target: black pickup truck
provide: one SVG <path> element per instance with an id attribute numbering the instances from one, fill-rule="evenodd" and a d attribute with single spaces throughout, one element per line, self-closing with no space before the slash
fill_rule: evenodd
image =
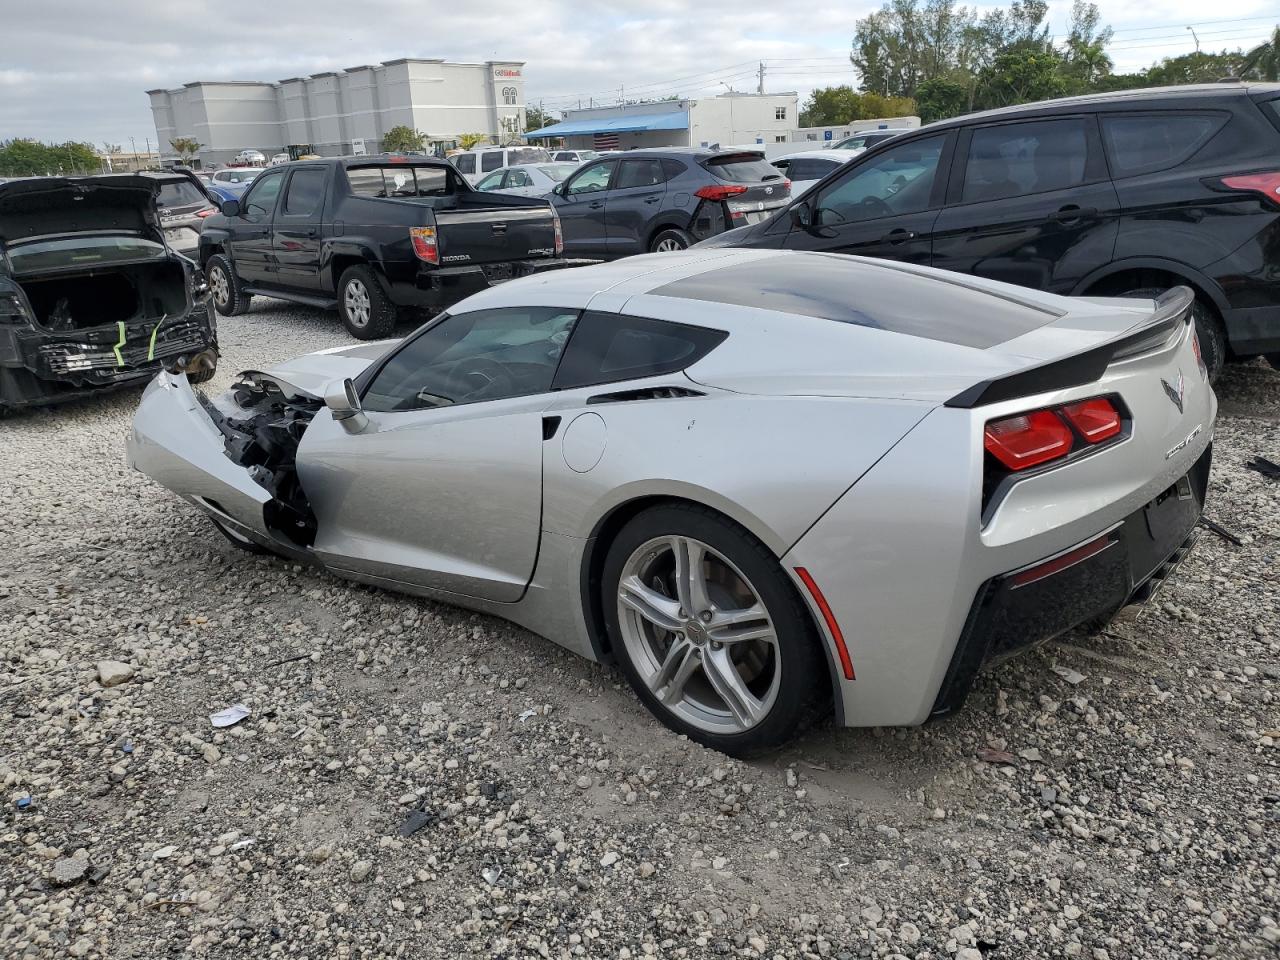
<path id="1" fill-rule="evenodd" d="M 198 250 L 218 311 L 229 316 L 245 311 L 254 293 L 330 309 L 337 308 L 349 333 L 363 340 L 390 336 L 400 307 L 442 308 L 489 284 L 540 270 L 587 262 L 563 260 L 560 222 L 554 208 L 545 200 L 477 191 L 446 161 L 389 155 L 295 161 L 263 172 L 241 199 L 222 201 L 221 212 L 206 219 Z"/>

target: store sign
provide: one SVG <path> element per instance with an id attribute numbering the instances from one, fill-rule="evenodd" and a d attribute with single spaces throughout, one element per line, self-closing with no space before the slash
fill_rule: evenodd
<path id="1" fill-rule="evenodd" d="M 519 68 L 503 68 L 494 68 L 494 77 L 498 79 L 508 79 L 519 78 L 523 75 Z"/>

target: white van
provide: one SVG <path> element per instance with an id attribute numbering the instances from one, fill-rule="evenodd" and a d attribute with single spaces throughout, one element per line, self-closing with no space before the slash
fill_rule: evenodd
<path id="1" fill-rule="evenodd" d="M 455 154 L 447 158 L 464 176 L 473 185 L 486 174 L 507 166 L 522 164 L 547 162 L 551 161 L 551 154 L 545 149 L 540 147 L 520 146 L 496 147 L 476 147 L 469 151 Z"/>

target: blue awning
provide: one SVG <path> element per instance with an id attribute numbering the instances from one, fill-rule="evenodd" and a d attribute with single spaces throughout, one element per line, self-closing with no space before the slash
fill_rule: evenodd
<path id="1" fill-rule="evenodd" d="M 534 139 L 603 133 L 613 133 L 678 130 L 688 129 L 689 121 L 687 112 L 671 112 L 658 114 L 639 115 L 635 114 L 605 118 L 565 121 L 523 134 L 526 139 Z"/>

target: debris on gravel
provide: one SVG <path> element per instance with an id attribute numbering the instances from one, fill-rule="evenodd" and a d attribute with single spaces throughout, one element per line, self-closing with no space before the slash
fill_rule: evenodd
<path id="1" fill-rule="evenodd" d="M 1280 941 L 1280 505 L 1276 485 L 1245 462 L 1280 458 L 1280 375 L 1260 362 L 1226 368 L 1207 515 L 1240 537 L 1241 546 L 1205 535 L 1153 604 L 1127 610 L 1099 634 L 1077 633 L 984 672 L 962 711 L 919 729 L 818 729 L 784 752 L 746 764 L 703 749 L 655 724 L 614 669 L 585 662 L 503 621 L 338 580 L 297 563 L 239 553 L 187 504 L 125 468 L 122 453 L 136 391 L 23 414 L 4 423 L 0 585 L 0 886 L 0 957 L 109 957 L 578 958 L 903 958 L 907 959 L 1277 957 Z M 209 393 L 225 390 L 235 373 L 349 341 L 334 316 L 257 300 L 248 315 L 219 321 L 224 357 Z M 210 722 L 231 703 L 252 709 L 230 727 Z"/>

